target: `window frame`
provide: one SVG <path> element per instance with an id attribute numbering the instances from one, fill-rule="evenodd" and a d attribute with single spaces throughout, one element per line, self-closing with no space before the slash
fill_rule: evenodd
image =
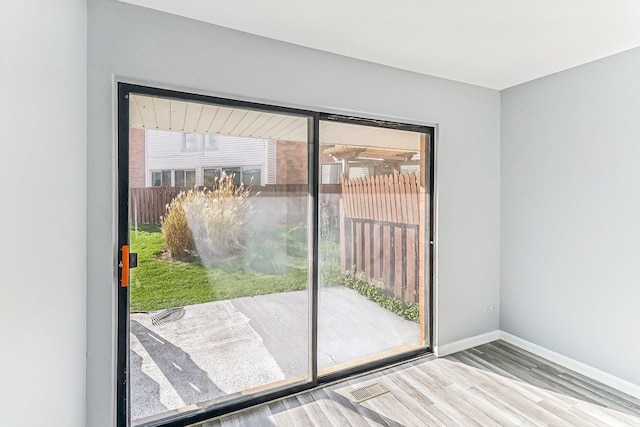
<path id="1" fill-rule="evenodd" d="M 322 163 L 320 166 L 321 180 L 320 184 L 340 184 L 341 180 L 341 174 L 343 165 L 339 162 L 335 162 L 331 163 L 327 162 L 328 163 Z M 325 175 L 324 172 L 326 166 L 330 169 L 338 169 L 336 182 L 323 182 L 322 181 Z M 334 174 L 333 170 L 330 170 L 328 175 L 330 181 Z"/>
<path id="2" fill-rule="evenodd" d="M 220 141 L 218 139 L 219 134 L 211 133 L 187 132 L 181 132 L 181 152 L 194 152 L 215 151 L 219 150 L 219 145 Z M 197 138 L 197 142 L 196 147 L 187 147 L 187 135 L 195 135 Z M 213 139 L 215 143 L 214 146 L 207 146 L 207 139 Z"/>
<path id="3" fill-rule="evenodd" d="M 173 187 L 193 187 L 197 185 L 197 174 L 196 169 L 172 169 L 172 181 L 174 185 L 171 186 Z M 183 175 L 184 183 L 185 185 L 178 186 L 177 183 L 177 173 L 182 173 Z M 193 185 L 189 185 L 187 181 L 187 173 L 190 173 L 188 172 L 193 172 Z"/>
<path id="4" fill-rule="evenodd" d="M 159 187 L 192 187 L 197 185 L 197 169 L 154 169 L 149 171 L 150 175 L 150 187 L 158 188 Z M 185 185 L 187 180 L 186 175 L 187 172 L 193 172 L 194 176 L 194 185 L 176 186 L 176 172 L 184 172 Z M 154 185 L 154 175 L 159 173 L 161 177 L 161 185 Z M 169 184 L 164 186 L 164 176 L 165 172 L 169 172 Z"/>
<path id="5" fill-rule="evenodd" d="M 208 186 L 206 182 L 206 176 L 205 178 L 206 171 L 213 170 L 218 171 L 218 179 L 222 174 L 223 172 L 226 173 L 226 170 L 237 169 L 239 174 L 239 180 L 236 182 L 237 186 L 241 184 L 245 186 L 262 186 L 262 173 L 264 169 L 263 165 L 244 165 L 242 166 L 206 166 L 202 167 L 203 186 Z M 250 169 L 258 169 L 260 174 L 260 184 L 250 183 L 244 183 L 244 169 Z"/>
<path id="6" fill-rule="evenodd" d="M 154 169 L 149 171 L 150 175 L 150 183 L 151 183 L 150 187 L 158 188 L 159 187 L 173 187 L 173 169 Z M 160 174 L 161 181 L 160 185 L 155 185 L 154 174 Z M 164 183 L 165 172 L 169 172 L 169 182 L 166 186 Z"/>
<path id="7" fill-rule="evenodd" d="M 206 179 L 207 179 L 206 174 L 207 171 L 216 171 L 217 173 L 215 178 L 219 179 L 221 176 L 221 167 L 211 167 L 207 166 L 202 168 L 202 185 L 206 187 L 214 186 L 216 184 L 207 184 Z"/>

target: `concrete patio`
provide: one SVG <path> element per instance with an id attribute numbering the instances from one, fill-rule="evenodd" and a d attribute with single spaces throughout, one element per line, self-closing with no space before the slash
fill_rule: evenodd
<path id="1" fill-rule="evenodd" d="M 186 306 L 183 316 L 177 320 L 155 326 L 151 320 L 156 313 L 131 313 L 131 417 L 135 420 L 299 376 L 305 376 L 308 371 L 309 307 L 307 290 L 250 297 Z M 341 287 L 321 288 L 319 298 L 318 365 L 321 369 L 408 345 L 417 344 L 419 335 L 419 324 L 401 318 L 349 289 Z"/>

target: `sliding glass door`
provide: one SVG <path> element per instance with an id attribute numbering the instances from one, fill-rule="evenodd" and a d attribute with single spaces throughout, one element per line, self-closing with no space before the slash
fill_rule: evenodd
<path id="1" fill-rule="evenodd" d="M 178 414 L 186 409 L 219 404 L 310 381 L 310 233 L 307 135 L 308 117 L 244 107 L 230 103 L 216 103 L 131 91 L 126 94 L 128 103 L 128 242 L 130 252 L 137 254 L 137 268 L 132 270 L 128 290 L 128 373 L 129 415 L 133 424 L 143 424 Z"/>
<path id="2" fill-rule="evenodd" d="M 118 407 L 118 425 L 183 425 L 311 387 L 328 380 L 429 350 L 431 198 L 432 128 L 384 123 L 366 123 L 305 111 L 122 84 L 119 88 L 119 156 Z"/>
<path id="3" fill-rule="evenodd" d="M 426 296 L 424 274 L 426 255 L 426 238 L 425 225 L 429 223 L 425 181 L 426 134 L 418 132 L 352 123 L 348 119 L 334 118 L 320 121 L 320 204 L 319 265 L 318 366 L 321 376 L 424 347 L 426 342 L 424 309 Z"/>

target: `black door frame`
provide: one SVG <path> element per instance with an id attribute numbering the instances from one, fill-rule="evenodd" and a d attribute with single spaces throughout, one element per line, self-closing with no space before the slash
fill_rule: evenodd
<path id="1" fill-rule="evenodd" d="M 128 384 L 129 366 L 129 283 L 122 283 L 123 271 L 122 248 L 129 243 L 129 94 L 131 93 L 234 107 L 306 117 L 308 121 L 308 193 L 311 201 L 310 224 L 312 237 L 309 283 L 312 297 L 310 307 L 310 381 L 300 384 L 296 384 L 250 397 L 240 397 L 182 413 L 174 414 L 138 425 L 143 427 L 162 426 L 185 426 L 299 392 L 312 389 L 320 385 L 357 374 L 370 371 L 432 352 L 433 328 L 433 245 L 426 244 L 429 249 L 429 275 L 425 300 L 427 304 L 425 318 L 428 322 L 428 341 L 424 347 L 363 364 L 318 378 L 317 370 L 318 268 L 318 204 L 319 182 L 319 120 L 328 120 L 370 126 L 413 131 L 427 134 L 429 141 L 429 210 L 428 239 L 433 240 L 434 224 L 434 165 L 435 131 L 433 127 L 332 114 L 268 104 L 243 101 L 119 82 L 117 86 L 117 121 L 118 155 L 117 165 L 118 181 L 117 209 L 118 277 L 116 281 L 117 290 L 116 389 L 116 418 L 118 427 L 128 427 L 130 423 L 130 397 Z"/>

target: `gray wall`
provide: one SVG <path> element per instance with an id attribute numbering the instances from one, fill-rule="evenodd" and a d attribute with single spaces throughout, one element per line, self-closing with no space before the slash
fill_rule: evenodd
<path id="1" fill-rule="evenodd" d="M 200 92 L 219 92 L 330 111 L 349 110 L 364 115 L 383 115 L 406 121 L 438 123 L 439 246 L 438 261 L 438 333 L 440 345 L 498 329 L 498 313 L 484 314 L 482 306 L 499 303 L 499 149 L 499 122 L 500 94 L 496 91 L 434 78 L 295 46 L 109 0 L 90 0 L 88 15 L 88 97 L 88 264 L 87 327 L 88 349 L 88 419 L 91 426 L 110 426 L 113 415 L 115 314 L 115 220 L 114 209 L 115 155 L 113 89 L 114 75 L 140 79 Z"/>
<path id="2" fill-rule="evenodd" d="M 85 308 L 86 106 L 86 1 L 68 0 L 54 2 L 10 0 L 2 2 L 0 17 L 0 122 L 2 149 L 0 168 L 4 178 L 0 183 L 2 231 L 0 237 L 0 420 L 1 426 L 58 426 L 81 427 L 85 425 Z"/>
<path id="3" fill-rule="evenodd" d="M 640 332 L 640 106 L 640 49 L 636 49 L 503 91 L 501 121 L 501 308 L 500 329 L 559 353 L 640 385 Z"/>

